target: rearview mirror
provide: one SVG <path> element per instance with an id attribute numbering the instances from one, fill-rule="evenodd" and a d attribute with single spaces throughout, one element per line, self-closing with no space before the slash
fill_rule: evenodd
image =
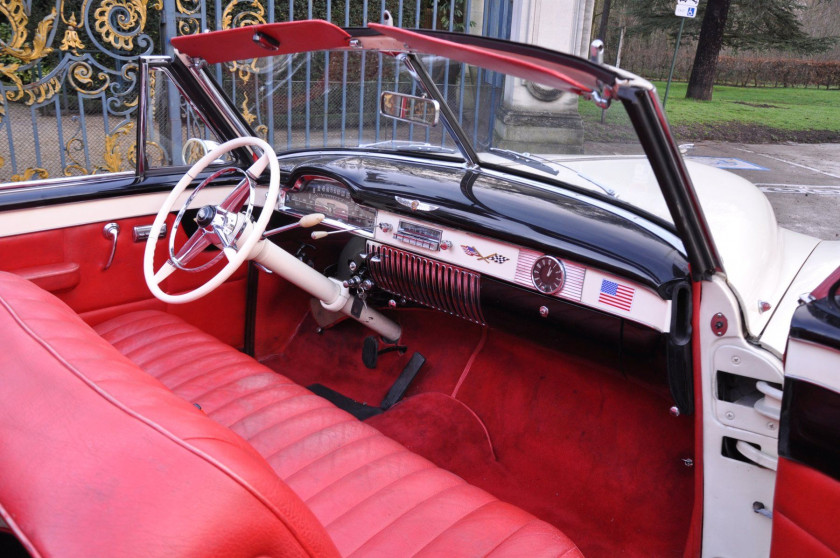
<path id="1" fill-rule="evenodd" d="M 384 91 L 380 96 L 380 114 L 398 120 L 430 127 L 436 126 L 439 120 L 440 104 L 435 100 L 394 92 Z"/>

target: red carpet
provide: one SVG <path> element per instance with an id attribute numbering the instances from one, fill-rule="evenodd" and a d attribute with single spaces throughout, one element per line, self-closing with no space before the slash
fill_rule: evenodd
<path id="1" fill-rule="evenodd" d="M 321 383 L 357 400 L 378 404 L 414 350 L 427 356 L 427 362 L 403 402 L 368 422 L 411 449 L 503 499 L 517 505 L 558 526 L 573 539 L 587 556 L 682 556 L 692 511 L 693 470 L 684 466 L 680 458 L 692 457 L 693 426 L 691 417 L 671 417 L 661 368 L 646 368 L 628 378 L 605 364 L 574 355 L 585 353 L 581 341 L 567 341 L 576 350 L 549 349 L 526 340 L 427 310 L 408 310 L 397 313 L 410 351 L 402 356 L 392 353 L 381 356 L 378 370 L 368 370 L 361 362 L 361 342 L 368 333 L 356 323 L 347 321 L 317 336 L 314 323 L 307 318 L 283 354 L 272 358 L 266 363 L 302 384 Z M 625 368 L 638 371 L 642 361 L 625 361 Z"/>

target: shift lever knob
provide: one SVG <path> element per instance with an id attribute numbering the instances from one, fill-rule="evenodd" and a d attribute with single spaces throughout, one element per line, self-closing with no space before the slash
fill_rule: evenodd
<path id="1" fill-rule="evenodd" d="M 303 216 L 299 221 L 299 225 L 304 228 L 309 228 L 317 225 L 323 221 L 325 217 L 325 215 L 321 213 L 314 213 Z"/>

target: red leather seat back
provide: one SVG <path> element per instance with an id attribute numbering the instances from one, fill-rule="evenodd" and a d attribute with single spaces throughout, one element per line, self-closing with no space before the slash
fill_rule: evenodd
<path id="1" fill-rule="evenodd" d="M 95 333 L 59 300 L 16 276 L 0 272 L 0 460 L 0 514 L 34 555 L 89 556 L 208 556 L 329 556 L 338 554 L 328 535 L 301 500 L 278 478 L 266 461 L 240 437 L 209 419 L 203 412 L 176 396 L 156 380 L 139 369 Z"/>

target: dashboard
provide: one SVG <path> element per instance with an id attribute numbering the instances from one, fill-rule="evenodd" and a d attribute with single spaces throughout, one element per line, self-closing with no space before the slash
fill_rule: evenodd
<path id="1" fill-rule="evenodd" d="M 490 278 L 536 293 L 546 300 L 558 299 L 630 320 L 665 333 L 670 327 L 671 304 L 650 287 L 562 255 L 538 250 L 433 221 L 439 207 L 418 200 L 394 196 L 404 212 L 378 208 L 356 201 L 353 188 L 338 179 L 308 172 L 298 175 L 281 194 L 276 210 L 294 217 L 316 212 L 325 214 L 324 226 L 349 232 L 366 240 L 367 251 L 377 255 L 369 269 L 378 288 L 409 300 L 483 325 L 481 287 L 483 279 Z M 548 305 L 535 303 L 527 311 L 546 318 Z"/>

